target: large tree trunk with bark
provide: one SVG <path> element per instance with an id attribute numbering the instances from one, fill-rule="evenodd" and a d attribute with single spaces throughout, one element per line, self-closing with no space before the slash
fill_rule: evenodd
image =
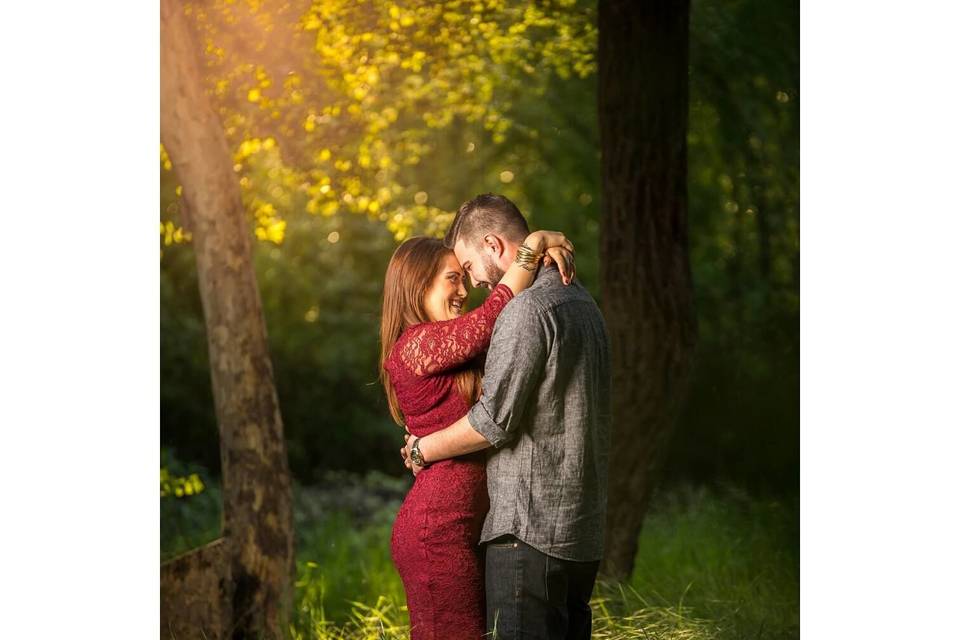
<path id="1" fill-rule="evenodd" d="M 213 390 L 220 434 L 223 492 L 223 560 L 220 602 L 210 603 L 221 610 L 223 634 L 232 638 L 279 637 L 291 608 L 293 566 L 292 495 L 283 430 L 268 350 L 266 329 L 252 263 L 251 230 L 242 205 L 240 190 L 222 126 L 204 89 L 198 47 L 184 14 L 183 5 L 175 0 L 161 0 L 161 136 L 182 187 L 197 261 L 197 272 L 206 325 Z"/>
<path id="2" fill-rule="evenodd" d="M 632 571 L 639 536 L 663 454 L 689 387 L 696 336 L 687 232 L 687 155 L 689 0 L 600 0 L 598 10 L 599 42 L 599 122 L 602 149 L 601 302 L 612 344 L 613 422 L 608 514 L 602 575 L 621 580 Z"/>

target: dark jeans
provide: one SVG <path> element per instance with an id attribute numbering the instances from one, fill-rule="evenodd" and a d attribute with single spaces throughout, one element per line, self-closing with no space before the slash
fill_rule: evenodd
<path id="1" fill-rule="evenodd" d="M 592 622 L 589 602 L 600 562 L 578 562 L 560 559 L 546 555 L 512 536 L 504 536 L 485 544 L 485 579 L 487 630 L 491 639 L 502 640 L 526 639 L 563 640 L 590 640 Z"/>

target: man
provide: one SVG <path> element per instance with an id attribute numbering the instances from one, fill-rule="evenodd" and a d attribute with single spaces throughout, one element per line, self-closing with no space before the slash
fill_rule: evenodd
<path id="1" fill-rule="evenodd" d="M 486 466 L 490 508 L 480 537 L 485 549 L 487 628 L 499 638 L 550 638 L 589 639 L 591 630 L 590 599 L 601 557 L 606 505 L 610 418 L 610 374 L 608 338 L 601 313 L 589 293 L 575 280 L 566 287 L 556 266 L 541 267 L 532 286 L 515 297 L 499 315 L 488 351 L 481 398 L 464 418 L 444 429 L 421 438 L 409 438 L 403 452 L 414 473 L 433 462 L 492 447 Z M 484 194 L 462 205 L 445 238 L 475 286 L 493 288 L 509 267 L 530 230 L 516 206 L 504 196 Z"/>

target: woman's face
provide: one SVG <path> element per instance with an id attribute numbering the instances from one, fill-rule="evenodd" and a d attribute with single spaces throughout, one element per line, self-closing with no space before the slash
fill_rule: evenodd
<path id="1" fill-rule="evenodd" d="M 464 273 L 453 252 L 449 252 L 441 262 L 440 270 L 435 276 L 424 297 L 424 308 L 430 321 L 440 321 L 454 319 L 462 314 L 467 295 Z"/>

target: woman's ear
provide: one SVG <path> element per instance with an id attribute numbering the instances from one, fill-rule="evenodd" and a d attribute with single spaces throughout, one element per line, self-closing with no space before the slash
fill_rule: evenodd
<path id="1" fill-rule="evenodd" d="M 497 236 L 493 234 L 487 234 L 484 238 L 484 245 L 487 250 L 492 252 L 495 258 L 499 259 L 503 254 L 505 250 L 505 247 L 501 239 Z"/>

